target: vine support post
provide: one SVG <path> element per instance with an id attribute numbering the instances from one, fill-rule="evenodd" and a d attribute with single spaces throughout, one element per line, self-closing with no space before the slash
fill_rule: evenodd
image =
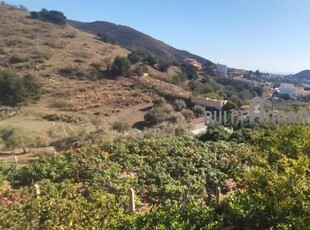
<path id="1" fill-rule="evenodd" d="M 216 204 L 219 206 L 220 205 L 221 191 L 220 187 L 217 187 L 216 190 Z"/>
<path id="2" fill-rule="evenodd" d="M 130 213 L 134 213 L 135 211 L 135 193 L 134 189 L 130 188 L 128 192 L 129 194 L 129 211 Z"/>
<path id="3" fill-rule="evenodd" d="M 35 190 L 35 194 L 37 197 L 40 196 L 41 193 L 40 188 L 38 184 L 35 184 L 34 186 Z"/>
<path id="4" fill-rule="evenodd" d="M 18 159 L 16 155 L 14 155 L 14 161 L 17 165 L 18 162 Z"/>

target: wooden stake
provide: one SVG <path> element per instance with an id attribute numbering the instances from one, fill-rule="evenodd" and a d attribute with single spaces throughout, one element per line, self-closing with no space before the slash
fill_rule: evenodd
<path id="1" fill-rule="evenodd" d="M 134 213 L 135 211 L 135 193 L 133 189 L 131 187 L 129 190 L 129 211 L 130 213 Z"/>
<path id="2" fill-rule="evenodd" d="M 221 191 L 222 190 L 218 187 L 217 186 L 216 193 L 216 204 L 219 205 L 220 205 Z"/>
<path id="3" fill-rule="evenodd" d="M 41 192 L 40 193 L 40 188 L 38 184 L 36 184 L 34 185 L 35 189 L 35 192 L 36 196 L 40 196 Z"/>

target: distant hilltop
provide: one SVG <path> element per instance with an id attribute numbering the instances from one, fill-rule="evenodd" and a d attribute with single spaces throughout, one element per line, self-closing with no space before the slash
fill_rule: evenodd
<path id="1" fill-rule="evenodd" d="M 303 71 L 302 71 L 294 75 L 295 78 L 301 80 L 310 80 L 310 70 L 305 70 Z"/>
<path id="2" fill-rule="evenodd" d="M 113 23 L 102 21 L 89 22 L 89 23 L 70 20 L 67 20 L 68 24 L 78 29 L 95 34 L 104 33 L 116 40 L 120 45 L 128 49 L 132 49 L 134 50 L 139 49 L 146 50 L 154 54 L 159 57 L 169 59 L 173 59 L 179 61 L 184 61 L 184 59 L 193 59 L 197 60 L 201 64 L 209 63 L 210 61 L 204 58 L 184 50 L 180 50 L 175 48 L 149 36 L 143 33 L 129 27 L 120 25 L 117 25 Z"/>

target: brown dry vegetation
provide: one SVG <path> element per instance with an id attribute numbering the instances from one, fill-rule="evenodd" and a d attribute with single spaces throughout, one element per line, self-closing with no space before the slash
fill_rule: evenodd
<path id="1" fill-rule="evenodd" d="M 114 81 L 106 73 L 116 56 L 127 56 L 130 51 L 116 45 L 107 44 L 97 40 L 95 36 L 75 29 L 69 26 L 60 26 L 28 18 L 28 13 L 24 11 L 1 6 L 0 11 L 0 69 L 8 70 L 21 75 L 30 74 L 38 77 L 43 82 L 44 93 L 40 101 L 34 104 L 23 104 L 15 116 L 7 119 L 0 120 L 0 128 L 13 127 L 20 128 L 30 133 L 42 134 L 56 124 L 75 123 L 71 125 L 84 125 L 97 119 L 102 121 L 111 123 L 120 120 L 124 121 L 131 125 L 143 120 L 144 109 L 151 106 L 151 100 L 158 91 L 166 94 L 187 97 L 190 94 L 183 89 L 170 83 L 172 76 L 181 71 L 176 67 L 170 67 L 167 73 L 162 73 L 148 66 L 149 77 L 133 78 L 124 77 Z"/>

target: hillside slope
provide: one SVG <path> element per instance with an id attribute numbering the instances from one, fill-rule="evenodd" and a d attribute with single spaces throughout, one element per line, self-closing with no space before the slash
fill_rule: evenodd
<path id="1" fill-rule="evenodd" d="M 153 69 L 149 76 L 140 78 L 120 78 L 116 80 L 100 74 L 106 71 L 117 56 L 127 56 L 129 51 L 117 45 L 108 44 L 97 40 L 95 36 L 68 26 L 60 26 L 28 18 L 28 12 L 1 5 L 0 10 L 0 70 L 7 70 L 22 75 L 30 74 L 38 77 L 43 84 L 44 92 L 43 96 L 39 102 L 34 104 L 23 105 L 16 117 L 0 121 L 0 127 L 8 126 L 18 126 L 33 131 L 38 131 L 51 127 L 55 121 L 63 123 L 72 122 L 78 124 L 91 122 L 95 119 L 111 122 L 121 120 L 126 121 L 131 125 L 139 121 L 143 120 L 144 108 L 150 106 L 150 102 L 155 92 L 143 86 L 151 81 L 162 91 L 166 91 L 169 94 L 179 94 L 184 95 L 184 89 L 157 79 L 162 79 L 175 75 L 175 67 L 171 67 L 166 74 Z"/>
<path id="2" fill-rule="evenodd" d="M 208 62 L 208 60 L 197 55 L 192 54 L 186 51 L 177 49 L 164 43 L 149 36 L 143 33 L 126 26 L 118 25 L 108 22 L 102 21 L 98 21 L 87 23 L 72 20 L 68 20 L 69 25 L 81 30 L 96 34 L 100 32 L 105 33 L 110 36 L 114 38 L 121 45 L 129 49 L 143 49 L 148 51 L 158 56 L 163 58 L 174 59 L 180 61 L 184 61 L 185 58 L 193 58 L 197 60 L 202 63 Z"/>

